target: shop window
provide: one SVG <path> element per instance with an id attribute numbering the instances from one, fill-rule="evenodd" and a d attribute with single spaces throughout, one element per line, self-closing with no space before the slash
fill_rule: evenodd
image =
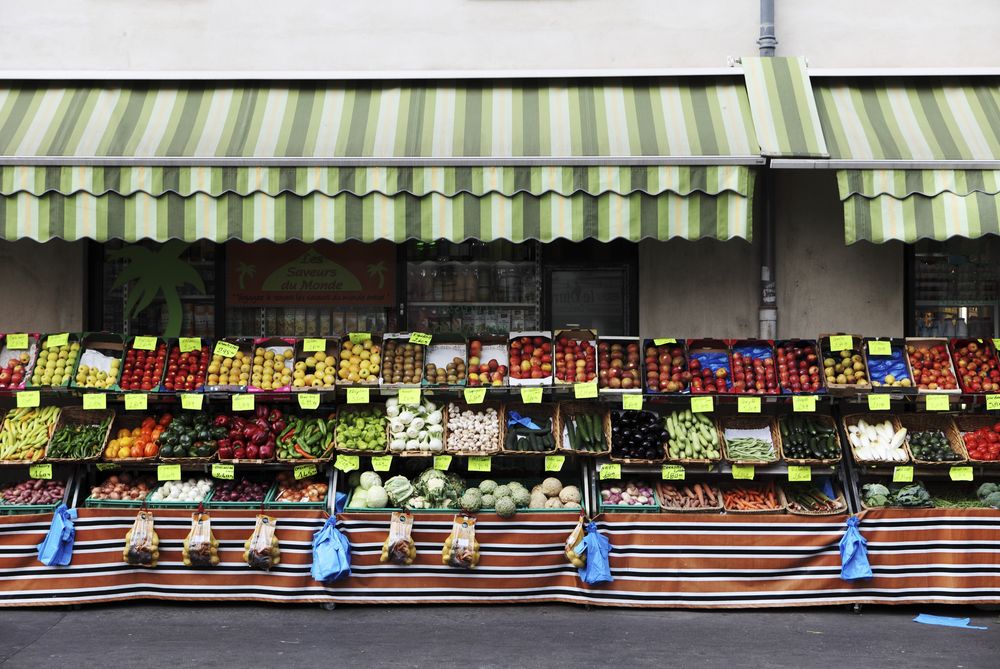
<path id="1" fill-rule="evenodd" d="M 910 336 L 993 337 L 1000 333 L 998 310 L 1000 303 L 1000 237 L 985 237 L 976 240 L 958 238 L 944 242 L 922 241 L 913 246 L 910 299 L 911 324 L 908 329 Z"/>

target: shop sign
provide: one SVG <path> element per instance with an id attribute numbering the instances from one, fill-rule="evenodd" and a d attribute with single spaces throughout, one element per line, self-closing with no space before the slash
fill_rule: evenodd
<path id="1" fill-rule="evenodd" d="M 352 241 L 340 243 L 321 241 L 310 243 L 291 241 L 280 244 L 259 241 L 252 244 L 231 241 L 226 250 L 227 301 L 230 306 L 263 307 L 271 305 L 290 306 L 388 305 L 395 304 L 396 250 L 393 244 L 384 241 L 368 244 Z"/>

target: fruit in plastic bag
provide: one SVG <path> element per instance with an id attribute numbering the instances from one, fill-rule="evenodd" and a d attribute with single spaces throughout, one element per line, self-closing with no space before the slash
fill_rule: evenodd
<path id="1" fill-rule="evenodd" d="M 582 515 L 576 526 L 567 539 L 565 543 L 565 555 L 572 566 L 578 569 L 584 568 L 586 564 L 586 556 L 575 551 L 575 547 L 579 545 L 585 535 L 584 522 Z"/>
<path id="2" fill-rule="evenodd" d="M 123 553 L 123 560 L 127 563 L 134 566 L 155 567 L 159 557 L 159 538 L 155 531 L 153 521 L 153 514 L 148 511 L 140 511 L 137 515 L 131 530 L 127 531 Z"/>
<path id="3" fill-rule="evenodd" d="M 276 524 L 275 518 L 261 514 L 256 517 L 255 528 L 249 539 L 245 542 L 243 556 L 244 560 L 250 567 L 266 571 L 280 563 L 280 553 L 278 541 L 275 534 Z"/>
<path id="4" fill-rule="evenodd" d="M 475 537 L 475 517 L 464 514 L 459 514 L 454 517 L 452 530 L 444 544 L 442 552 L 442 561 L 444 565 L 471 569 L 478 565 L 480 557 L 480 546 Z"/>
<path id="5" fill-rule="evenodd" d="M 389 533 L 381 551 L 380 562 L 384 563 L 389 562 L 401 565 L 411 565 L 416 557 L 416 547 L 411 535 L 413 516 L 404 512 L 394 512 L 392 515 Z"/>
<path id="6" fill-rule="evenodd" d="M 183 543 L 183 562 L 185 566 L 205 567 L 218 565 L 220 561 L 218 553 L 218 543 L 211 531 L 211 520 L 208 513 L 197 512 L 192 515 L 192 526 Z"/>

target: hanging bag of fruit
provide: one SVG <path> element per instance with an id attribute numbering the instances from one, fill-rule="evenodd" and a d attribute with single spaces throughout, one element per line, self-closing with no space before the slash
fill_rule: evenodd
<path id="1" fill-rule="evenodd" d="M 183 562 L 185 566 L 205 567 L 218 565 L 220 561 L 218 553 L 218 542 L 213 535 L 211 529 L 211 520 L 209 514 L 200 510 L 193 514 L 191 528 L 183 543 Z"/>
<path id="2" fill-rule="evenodd" d="M 581 515 L 574 529 L 565 542 L 564 552 L 569 562 L 577 569 L 583 569 L 586 564 L 586 556 L 582 553 L 577 553 L 576 548 L 581 542 L 585 535 L 585 517 Z"/>
<path id="3" fill-rule="evenodd" d="M 578 574 L 583 581 L 591 585 L 614 581 L 610 571 L 609 556 L 611 545 L 607 537 L 598 532 L 596 524 L 592 521 L 586 525 L 586 534 L 580 542 L 574 547 L 574 552 L 586 558 L 585 564 L 578 569 Z"/>
<path id="4" fill-rule="evenodd" d="M 322 582 L 331 582 L 349 576 L 351 572 L 350 565 L 351 558 L 350 551 L 350 544 L 346 536 L 336 528 L 336 516 L 330 516 L 323 527 L 313 535 L 312 551 L 313 557 L 311 568 L 312 579 Z"/>
<path id="5" fill-rule="evenodd" d="M 250 538 L 244 544 L 244 561 L 252 568 L 268 571 L 271 567 L 280 563 L 280 553 L 278 541 L 275 534 L 276 522 L 273 517 L 261 514 L 256 517 L 255 526 Z"/>
<path id="6" fill-rule="evenodd" d="M 391 517 L 390 528 L 387 538 L 383 545 L 380 560 L 383 564 L 389 562 L 399 565 L 411 565 L 416 557 L 416 547 L 411 535 L 413 519 L 411 514 L 404 512 L 394 512 Z"/>
<path id="7" fill-rule="evenodd" d="M 463 514 L 458 514 L 454 517 L 452 530 L 445 542 L 442 552 L 442 561 L 444 565 L 470 569 L 478 565 L 480 557 L 480 546 L 475 536 L 475 528 L 476 518 Z"/>
<path id="8" fill-rule="evenodd" d="M 131 566 L 156 567 L 159 556 L 159 539 L 154 528 L 153 514 L 146 509 L 138 513 L 131 530 L 127 533 L 123 555 L 123 560 Z"/>

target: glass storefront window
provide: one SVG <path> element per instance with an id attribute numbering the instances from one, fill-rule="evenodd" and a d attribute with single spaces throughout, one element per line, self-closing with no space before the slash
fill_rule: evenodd
<path id="1" fill-rule="evenodd" d="M 998 310 L 1000 299 L 1000 240 L 992 236 L 973 240 L 958 238 L 944 242 L 923 241 L 914 245 L 912 305 L 913 325 L 909 334 L 916 336 L 973 337 L 994 337 L 999 333 Z"/>

